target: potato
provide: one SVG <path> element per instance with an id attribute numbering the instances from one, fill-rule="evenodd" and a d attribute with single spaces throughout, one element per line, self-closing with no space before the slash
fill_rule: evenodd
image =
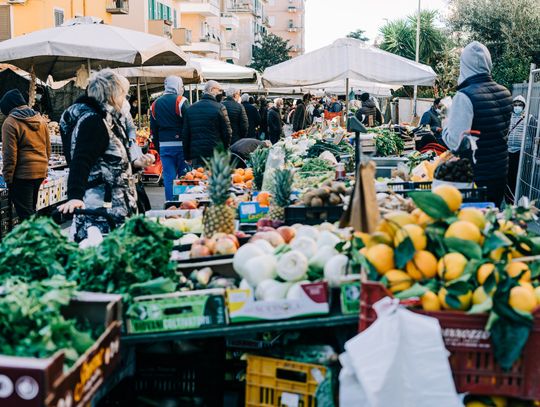
<path id="1" fill-rule="evenodd" d="M 323 206 L 323 200 L 319 197 L 316 196 L 312 198 L 311 202 L 311 206 L 314 207 L 319 207 Z"/>
<path id="2" fill-rule="evenodd" d="M 329 199 L 329 204 L 335 206 L 336 206 L 342 203 L 342 199 L 341 198 L 338 194 L 332 193 L 331 192 Z"/>

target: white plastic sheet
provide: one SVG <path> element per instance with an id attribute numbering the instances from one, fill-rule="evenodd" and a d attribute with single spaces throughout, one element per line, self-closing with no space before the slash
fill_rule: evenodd
<path id="1" fill-rule="evenodd" d="M 439 324 L 436 319 L 411 312 L 399 306 L 398 301 L 386 297 L 374 305 L 379 317 L 372 326 L 346 343 L 345 348 L 353 370 L 360 385 L 358 388 L 363 394 L 349 392 L 345 394 L 360 399 L 364 397 L 366 401 L 362 406 L 369 407 L 431 407 L 435 406 L 456 407 L 463 405 L 456 392 L 448 359 L 448 353 L 444 345 Z"/>

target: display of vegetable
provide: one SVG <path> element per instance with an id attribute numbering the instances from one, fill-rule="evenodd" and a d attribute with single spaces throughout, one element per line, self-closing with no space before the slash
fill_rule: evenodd
<path id="1" fill-rule="evenodd" d="M 343 199 L 348 190 L 343 182 L 327 182 L 320 188 L 308 191 L 302 197 L 302 203 L 306 206 L 312 207 L 329 206 L 336 206 L 343 203 Z"/>
<path id="2" fill-rule="evenodd" d="M 303 178 L 310 177 L 318 173 L 332 172 L 335 171 L 335 167 L 330 163 L 327 160 L 316 157 L 318 158 L 310 158 L 305 161 L 302 167 L 298 170 L 298 175 Z"/>
<path id="3" fill-rule="evenodd" d="M 382 156 L 398 156 L 403 152 L 405 147 L 404 142 L 400 135 L 391 130 L 383 129 L 377 129 L 373 131 L 377 133 L 374 138 L 376 147 L 377 155 Z"/>
<path id="4" fill-rule="evenodd" d="M 178 280 L 175 272 L 176 266 L 170 259 L 174 240 L 180 239 L 180 233 L 143 217 L 138 216 L 130 219 L 120 228 L 107 235 L 99 246 L 82 251 L 79 256 L 74 256 L 69 265 L 70 279 L 77 281 L 81 290 L 123 294 L 126 300 L 131 295 L 135 295 L 165 293 L 174 291 Z"/>
<path id="5" fill-rule="evenodd" d="M 26 282 L 18 278 L 7 278 L 0 289 L 0 354 L 11 356 L 46 358 L 51 356 L 59 350 L 64 350 L 66 367 L 73 365 L 77 360 L 95 341 L 101 333 L 101 328 L 90 329 L 87 321 L 65 318 L 61 311 L 64 306 L 68 305 L 75 292 L 75 283 L 67 281 L 64 276 L 57 276 L 40 281 Z"/>
<path id="6" fill-rule="evenodd" d="M 328 142 L 323 140 L 317 140 L 314 145 L 309 148 L 306 156 L 309 158 L 313 158 L 318 157 L 325 151 L 332 153 L 334 156 L 338 157 L 342 155 L 350 155 L 354 154 L 354 148 L 351 144 L 346 141 L 342 141 L 337 145 L 332 142 Z"/>
<path id="7" fill-rule="evenodd" d="M 78 252 L 77 245 L 69 241 L 58 226 L 49 218 L 40 217 L 31 219 L 24 222 L 4 237 L 0 245 L 0 281 L 13 276 L 17 276 L 27 280 L 39 280 L 59 274 L 65 274 L 65 269 L 70 257 Z"/>

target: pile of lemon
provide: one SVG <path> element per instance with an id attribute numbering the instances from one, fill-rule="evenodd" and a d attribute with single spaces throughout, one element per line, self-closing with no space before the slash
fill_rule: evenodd
<path id="1" fill-rule="evenodd" d="M 511 277 L 521 276 L 517 285 L 510 290 L 509 305 L 520 311 L 530 312 L 540 304 L 540 286 L 535 288 L 532 283 L 530 265 L 524 262 L 515 260 L 526 256 L 518 248 L 510 247 L 496 249 L 484 255 L 484 259 L 471 278 L 476 280 L 471 286 L 470 290 L 459 295 L 459 308 L 453 300 L 453 307 L 446 301 L 448 293 L 447 286 L 461 277 L 465 271 L 469 261 L 461 252 L 450 252 L 439 258 L 428 250 L 428 238 L 426 228 L 435 221 L 420 209 L 415 209 L 412 213 L 396 212 L 387 214 L 379 224 L 376 232 L 372 234 L 356 233 L 356 237 L 361 237 L 365 246 L 359 252 L 384 279 L 390 291 L 396 293 L 409 289 L 416 282 L 424 282 L 434 279 L 439 280 L 438 291 L 432 289 L 421 296 L 422 308 L 427 311 L 435 311 L 443 309 L 469 310 L 473 305 L 485 302 L 488 297 L 493 295 L 496 288 L 491 283 L 489 291 L 485 289 L 484 284 L 491 274 L 499 281 L 501 269 Z M 441 185 L 431 191 L 442 198 L 448 207 L 454 214 L 444 233 L 444 238 L 455 238 L 476 243 L 482 247 L 486 238 L 485 233 L 487 220 L 483 212 L 475 208 L 461 208 L 463 198 L 459 190 L 450 185 Z M 395 262 L 395 250 L 407 237 L 411 239 L 415 250 L 414 257 L 401 269 L 397 269 Z M 498 230 L 507 235 L 523 235 L 527 232 L 518 225 L 510 221 L 498 220 Z"/>

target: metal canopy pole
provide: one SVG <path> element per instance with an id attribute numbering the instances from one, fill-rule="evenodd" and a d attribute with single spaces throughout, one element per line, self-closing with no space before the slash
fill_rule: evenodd
<path id="1" fill-rule="evenodd" d="M 142 109 L 141 100 L 140 83 L 140 79 L 141 78 L 137 77 L 137 98 L 138 104 L 137 102 L 138 114 L 138 127 L 141 128 L 142 122 Z"/>
<path id="2" fill-rule="evenodd" d="M 421 15 L 421 0 L 419 0 L 418 3 L 417 29 L 416 34 L 416 57 L 415 59 L 417 63 L 419 62 L 420 42 Z M 418 89 L 418 85 L 414 85 L 414 94 L 413 99 L 414 97 L 413 112 L 413 117 L 417 117 L 417 109 Z"/>

